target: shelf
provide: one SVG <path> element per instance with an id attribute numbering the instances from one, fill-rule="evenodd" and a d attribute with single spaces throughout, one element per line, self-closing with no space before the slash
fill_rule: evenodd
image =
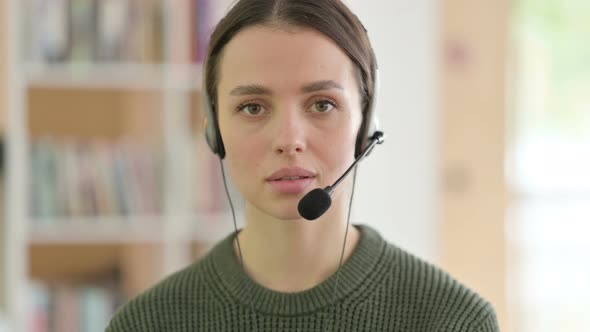
<path id="1" fill-rule="evenodd" d="M 50 283 L 70 283 L 75 280 L 80 281 L 91 279 L 95 276 L 101 276 L 113 270 L 118 266 L 125 252 L 126 248 L 122 244 L 100 245 L 86 245 L 67 244 L 63 245 L 40 245 L 31 247 L 28 251 L 29 265 L 29 271 L 31 279 L 40 280 Z M 147 246 L 141 245 L 142 249 Z"/>
<path id="2" fill-rule="evenodd" d="M 192 236 L 191 240 L 195 242 L 206 244 L 214 244 L 221 240 L 229 234 L 234 231 L 233 221 L 231 212 L 218 212 L 220 213 L 203 214 L 199 214 L 194 217 L 194 220 L 199 220 L 198 224 L 193 227 L 191 231 Z M 237 219 L 241 220 L 240 216 L 238 214 Z M 241 228 L 240 223 L 238 223 L 238 228 Z"/>
<path id="3" fill-rule="evenodd" d="M 38 220 L 30 220 L 29 243 L 33 245 L 60 244 L 106 244 L 152 242 L 163 242 L 163 220 L 159 217 L 139 217 L 135 216 L 130 218 L 122 217 L 110 217 L 66 219 Z"/>
<path id="4" fill-rule="evenodd" d="M 135 90 L 160 90 L 199 91 L 201 87 L 201 74 L 202 66 L 198 64 L 189 65 L 169 64 L 107 63 L 74 63 L 64 64 L 23 63 L 27 86 L 34 88 L 59 89 L 112 89 Z"/>
<path id="5" fill-rule="evenodd" d="M 206 244 L 212 244 L 217 242 L 234 231 L 231 213 L 225 212 L 199 214 L 188 217 L 177 216 L 171 217 L 154 216 L 112 217 L 98 217 L 33 220 L 29 220 L 29 245 L 63 245 L 86 244 L 114 244 L 137 243 L 165 243 L 165 222 L 171 218 L 177 218 L 190 219 L 191 229 L 187 231 L 175 231 L 175 241 L 191 241 Z"/>

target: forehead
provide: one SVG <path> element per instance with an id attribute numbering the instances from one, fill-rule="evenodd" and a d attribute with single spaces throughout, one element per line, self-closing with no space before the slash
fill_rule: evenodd
<path id="1" fill-rule="evenodd" d="M 318 31 L 308 28 L 293 28 L 287 29 L 265 26 L 254 26 L 245 29 L 237 34 L 226 46 L 221 57 L 219 77 L 219 90 L 230 89 L 230 85 L 258 83 L 276 86 L 280 83 L 308 83 L 309 81 L 329 79 L 339 81 L 346 89 L 351 87 L 346 84 L 351 82 L 356 86 L 356 72 L 353 63 L 339 46 L 331 39 Z"/>

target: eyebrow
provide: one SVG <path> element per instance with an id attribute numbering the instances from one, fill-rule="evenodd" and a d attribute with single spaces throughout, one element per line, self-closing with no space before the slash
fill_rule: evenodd
<path id="1" fill-rule="evenodd" d="M 234 88 L 230 91 L 230 95 L 238 96 L 245 95 L 270 95 L 271 93 L 270 89 L 267 88 L 259 85 L 251 84 L 249 85 L 244 85 L 238 86 Z"/>
<path id="2" fill-rule="evenodd" d="M 269 95 L 272 93 L 270 89 L 266 87 L 254 84 L 248 85 L 241 85 L 234 88 L 230 91 L 230 95 L 236 96 L 247 95 Z M 300 91 L 303 93 L 309 93 L 322 90 L 336 89 L 343 90 L 342 86 L 336 82 L 332 80 L 322 80 L 313 82 L 302 87 Z"/>
<path id="3" fill-rule="evenodd" d="M 322 80 L 314 82 L 313 82 L 302 87 L 301 92 L 305 93 L 309 93 L 322 90 L 336 89 L 343 90 L 342 86 L 336 82 L 332 80 Z"/>

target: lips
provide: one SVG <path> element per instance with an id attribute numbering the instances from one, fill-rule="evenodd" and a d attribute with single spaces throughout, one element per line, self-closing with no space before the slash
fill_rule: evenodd
<path id="1" fill-rule="evenodd" d="M 269 176 L 266 180 L 268 181 L 291 180 L 295 180 L 307 178 L 312 178 L 316 176 L 314 173 L 303 168 L 297 167 L 290 167 L 288 168 L 282 168 Z"/>
<path id="2" fill-rule="evenodd" d="M 266 180 L 269 183 L 273 190 L 279 194 L 301 194 L 315 179 L 316 175 L 312 172 L 302 168 L 296 167 L 291 167 L 289 168 L 283 168 L 270 175 Z"/>

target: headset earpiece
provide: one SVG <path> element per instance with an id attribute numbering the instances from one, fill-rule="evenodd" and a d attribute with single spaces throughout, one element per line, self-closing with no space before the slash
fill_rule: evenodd
<path id="1" fill-rule="evenodd" d="M 221 136 L 219 128 L 217 113 L 214 105 L 210 99 L 206 86 L 204 92 L 204 101 L 203 105 L 206 118 L 207 119 L 205 131 L 206 140 L 209 146 L 213 153 L 217 154 L 222 160 L 225 156 L 225 150 Z"/>
<path id="2" fill-rule="evenodd" d="M 379 76 L 378 69 L 375 69 L 373 77 L 373 94 L 369 98 L 367 105 L 367 108 L 363 115 L 363 120 L 357 139 L 355 150 L 355 158 L 358 158 L 362 152 L 370 143 L 370 138 L 373 137 L 374 133 L 379 130 L 379 126 L 378 119 L 376 115 L 376 106 L 378 94 L 379 86 Z"/>

